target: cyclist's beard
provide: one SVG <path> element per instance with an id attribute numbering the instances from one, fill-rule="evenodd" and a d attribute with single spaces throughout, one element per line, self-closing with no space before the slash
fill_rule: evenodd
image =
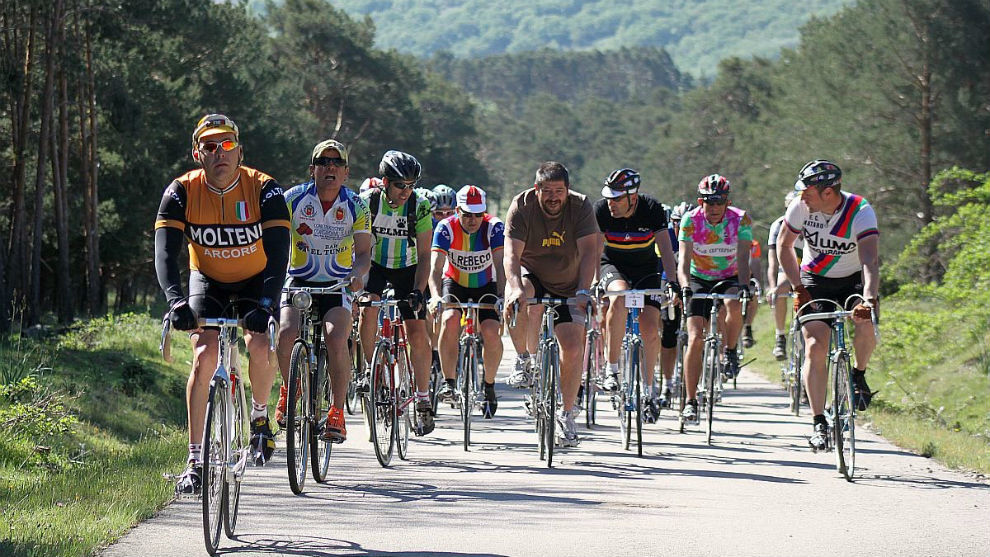
<path id="1" fill-rule="evenodd" d="M 563 200 L 547 200 L 549 201 L 540 200 L 540 205 L 543 212 L 549 216 L 554 217 L 558 216 L 562 213 Z"/>

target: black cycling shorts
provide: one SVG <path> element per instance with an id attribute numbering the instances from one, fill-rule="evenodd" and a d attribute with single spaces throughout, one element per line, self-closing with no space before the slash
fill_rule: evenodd
<path id="1" fill-rule="evenodd" d="M 733 276 L 728 278 L 715 281 L 707 280 L 691 275 L 690 289 L 695 293 L 711 293 L 722 294 L 734 289 L 738 288 L 738 276 Z M 689 317 L 698 316 L 702 317 L 707 321 L 709 318 L 712 307 L 713 301 L 708 299 L 692 299 L 689 311 Z M 714 292 L 713 288 L 719 283 L 723 284 Z"/>
<path id="2" fill-rule="evenodd" d="M 523 269 L 522 272 L 522 277 L 529 280 L 534 285 L 534 297 L 538 298 L 545 297 L 567 298 L 570 297 L 559 293 L 553 292 L 545 288 L 536 276 Z M 562 323 L 566 323 L 575 322 L 574 317 L 571 313 L 571 307 L 566 304 L 555 307 L 554 325 L 556 326 Z M 583 324 L 585 319 L 581 318 L 578 322 Z"/>
<path id="3" fill-rule="evenodd" d="M 667 311 L 661 309 L 661 323 L 662 327 L 661 340 L 661 346 L 664 348 L 675 348 L 677 344 L 677 336 L 679 331 L 682 312 L 681 306 L 675 307 L 675 314 L 673 319 L 668 319 Z"/>
<path id="4" fill-rule="evenodd" d="M 860 297 L 852 298 L 847 305 L 846 300 L 853 295 L 862 295 L 863 289 L 862 273 L 858 272 L 852 275 L 845 277 L 832 278 L 816 275 L 802 271 L 801 276 L 801 282 L 807 289 L 813 299 L 830 299 L 838 305 L 819 304 L 817 308 L 812 306 L 803 313 L 810 313 L 838 311 L 841 309 L 850 310 L 862 301 Z M 815 320 L 825 322 L 831 326 L 832 320 Z"/>
<path id="5" fill-rule="evenodd" d="M 449 278 L 444 278 L 442 284 L 442 301 L 447 302 L 464 302 L 495 303 L 498 297 L 496 284 L 491 282 L 481 287 L 472 288 L 463 286 Z M 491 320 L 499 321 L 499 315 L 495 310 L 487 309 L 478 310 L 478 316 L 480 321 Z"/>
<path id="6" fill-rule="evenodd" d="M 629 285 L 629 289 L 649 289 L 662 288 L 662 278 L 651 268 L 620 267 L 612 263 L 603 260 L 600 269 L 600 283 L 607 291 L 609 284 L 617 280 L 623 280 Z M 661 301 L 659 296 L 647 296 L 645 300 L 645 304 L 661 310 Z"/>
<path id="7" fill-rule="evenodd" d="M 395 292 L 396 299 L 405 300 L 415 288 L 416 265 L 395 269 L 389 269 L 372 262 L 366 291 L 381 296 L 387 287 L 391 285 Z M 401 317 L 406 320 L 422 320 L 426 318 L 425 303 L 415 312 L 404 304 L 399 306 Z"/>
<path id="8" fill-rule="evenodd" d="M 189 283 L 189 304 L 198 317 L 203 318 L 236 317 L 242 318 L 250 311 L 257 308 L 257 301 L 262 296 L 264 280 L 261 273 L 247 279 L 234 283 L 223 283 L 212 279 L 197 270 L 190 270 Z M 279 320 L 279 315 L 275 314 L 275 319 Z"/>

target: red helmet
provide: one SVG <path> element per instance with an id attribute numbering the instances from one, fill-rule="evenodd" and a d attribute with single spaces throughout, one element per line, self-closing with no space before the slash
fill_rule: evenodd
<path id="1" fill-rule="evenodd" d="M 703 178 L 698 185 L 698 193 L 700 198 L 707 200 L 710 198 L 727 198 L 730 192 L 731 186 L 730 181 L 720 174 L 712 174 Z"/>

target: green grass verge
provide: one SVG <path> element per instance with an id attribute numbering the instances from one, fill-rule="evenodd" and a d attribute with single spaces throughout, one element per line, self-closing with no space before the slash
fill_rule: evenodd
<path id="1" fill-rule="evenodd" d="M 863 417 L 886 438 L 899 446 L 954 468 L 990 475 L 990 335 L 985 308 L 951 306 L 932 298 L 893 296 L 883 301 L 882 310 L 881 341 L 867 371 L 867 379 L 872 388 L 881 390 Z M 780 365 L 772 357 L 774 327 L 769 308 L 763 304 L 758 313 L 755 329 L 757 344 L 747 352 L 747 358 L 758 358 L 752 368 L 772 382 L 780 382 Z"/>
<path id="2" fill-rule="evenodd" d="M 159 323 L 150 317 L 128 314 L 82 323 L 65 332 L 42 339 L 7 339 L 0 342 L 0 378 L 6 386 L 0 396 L 0 523 L 0 556 L 90 555 L 163 506 L 172 498 L 172 486 L 162 475 L 182 468 L 186 442 L 184 392 L 189 350 L 179 338 L 173 353 L 182 355 L 172 364 L 165 364 L 157 353 Z"/>

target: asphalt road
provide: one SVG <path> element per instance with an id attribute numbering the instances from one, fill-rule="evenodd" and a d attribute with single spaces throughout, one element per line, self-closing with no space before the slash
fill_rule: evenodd
<path id="1" fill-rule="evenodd" d="M 359 417 L 348 419 L 349 441 L 335 447 L 329 483 L 307 482 L 304 496 L 294 496 L 289 489 L 281 441 L 275 460 L 266 467 L 247 470 L 236 539 L 221 538 L 221 551 L 239 555 L 403 555 L 486 556 L 490 555 L 775 556 L 911 555 L 990 556 L 990 485 L 900 449 L 861 427 L 857 431 L 857 479 L 850 484 L 835 472 L 834 454 L 812 454 L 805 443 L 811 418 L 793 418 L 783 391 L 744 370 L 737 390 L 728 390 L 717 412 L 713 446 L 707 446 L 700 427 L 679 435 L 671 413 L 644 431 L 644 457 L 622 450 L 617 421 L 607 402 L 599 401 L 599 426 L 588 432 L 579 416 L 580 447 L 558 450 L 552 470 L 537 458 L 536 437 L 522 407 L 522 392 L 499 385 L 500 407 L 494 420 L 476 419 L 471 452 L 462 450 L 459 416 L 448 407 L 441 411 L 434 434 L 411 441 L 408 462 L 394 458 L 391 468 L 380 468 Z M 205 555 L 199 501 L 177 501 L 129 533 L 102 555 Z M 507 372 L 513 354 L 507 346 L 499 383 Z"/>

